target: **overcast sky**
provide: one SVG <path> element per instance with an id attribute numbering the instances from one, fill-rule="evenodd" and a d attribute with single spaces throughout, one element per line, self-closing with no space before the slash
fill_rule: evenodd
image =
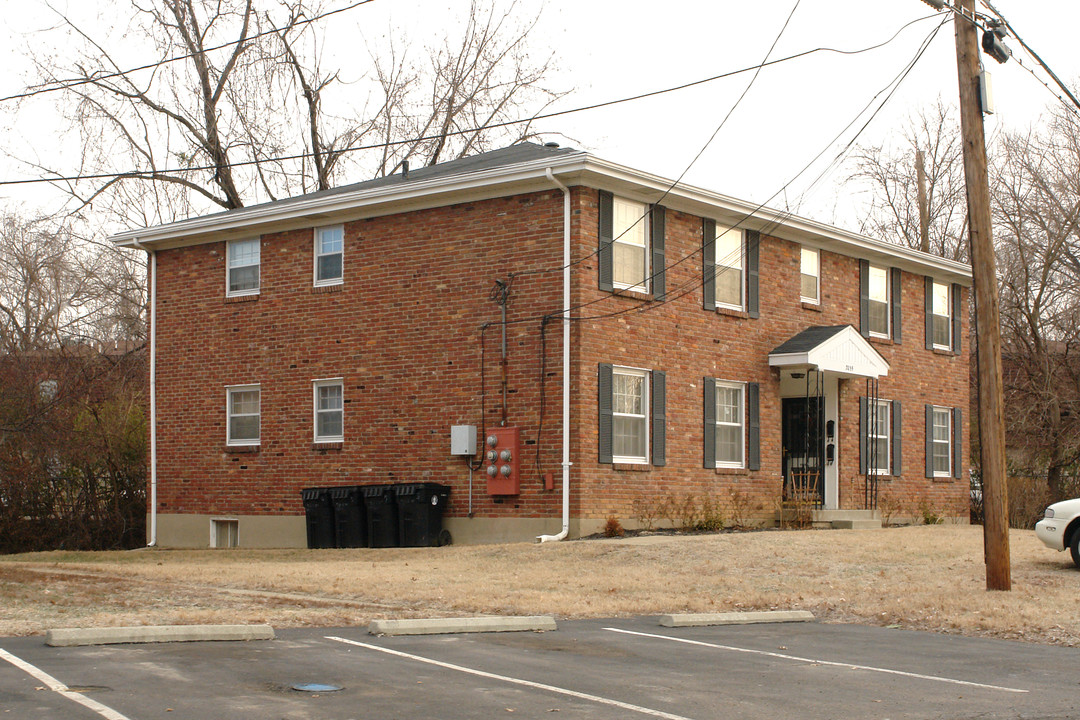
<path id="1" fill-rule="evenodd" d="M 859 198 L 855 189 L 838 185 L 844 169 L 834 170 L 807 196 L 806 190 L 870 115 L 865 115 L 835 143 L 833 139 L 903 69 L 938 22 L 930 18 L 911 25 L 886 47 L 857 55 L 822 53 L 766 68 L 685 178 L 686 182 L 747 200 L 796 209 L 803 215 L 849 227 L 857 226 Z M 761 63 L 796 4 L 795 0 L 734 1 L 666 0 L 662 2 L 555 0 L 518 0 L 522 17 L 531 17 L 543 6 L 533 45 L 538 53 L 554 52 L 560 71 L 548 84 L 575 90 L 554 109 L 577 107 L 673 86 Z M 651 99 L 541 121 L 537 126 L 553 139 L 636 168 L 672 178 L 680 176 L 729 112 L 753 76 L 747 73 Z M 801 0 L 770 58 L 774 59 L 819 47 L 856 50 L 888 41 L 905 23 L 936 14 L 921 0 Z M 335 18 L 325 49 L 354 77 L 362 75 L 367 58 L 359 38 L 375 42 L 390 26 L 419 44 L 462 17 L 468 0 L 378 0 Z M 995 0 L 994 4 L 1032 48 L 1068 83 L 1080 81 L 1080 57 L 1074 39 L 1080 24 L 1080 0 Z M 882 143 L 916 109 L 942 98 L 952 104 L 958 94 L 952 24 L 942 29 L 921 60 L 858 140 L 862 143 Z M 0 96 L 22 91 L 29 79 L 24 48 L 44 46 L 40 30 L 53 23 L 54 15 L 38 0 L 19 3 L 6 0 L 0 38 Z M 986 60 L 993 77 L 997 114 L 987 119 L 987 131 L 1035 126 L 1053 95 L 1016 61 L 1002 65 Z M 2 112 L 4 148 L 20 154 L 45 151 L 53 139 L 48 103 L 25 103 L 17 116 Z M 0 202 L 47 208 L 52 201 L 46 186 L 0 187 Z M 107 23 L 113 2 L 103 0 L 54 0 L 55 8 L 75 7 L 94 23 Z M 1025 65 L 1046 78 L 1015 40 L 1006 40 Z M 5 180 L 25 175 L 26 171 L 4 163 L 0 168 Z M 824 150 L 823 158 L 799 178 L 796 174 Z M 326 0 L 326 9 L 346 4 L 345 0 Z M 45 49 L 62 55 L 64 48 L 44 45 Z"/>

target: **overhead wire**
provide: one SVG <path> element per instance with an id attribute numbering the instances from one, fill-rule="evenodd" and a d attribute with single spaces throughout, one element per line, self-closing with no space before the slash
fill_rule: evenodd
<path id="1" fill-rule="evenodd" d="M 819 53 L 854 55 L 872 51 L 891 43 L 908 27 L 937 16 L 929 15 L 910 21 L 897 30 L 895 34 L 887 40 L 867 47 L 851 50 L 826 47 L 820 47 L 804 51 L 756 65 L 750 66 L 670 87 L 569 109 L 537 114 L 529 117 L 487 124 L 483 126 L 453 130 L 448 132 L 405 139 L 360 145 L 342 150 L 349 153 L 377 149 L 381 149 L 473 133 L 483 129 L 495 129 L 609 107 L 675 92 L 791 61 Z M 183 173 L 216 170 L 216 165 L 194 165 L 174 168 L 120 171 L 10 180 L 0 180 L 0 186 L 105 179 L 152 179 L 156 175 L 167 173 Z M 269 163 L 308 159 L 315 155 L 308 152 L 257 159 L 231 162 L 230 167 L 242 167 Z"/>
<path id="2" fill-rule="evenodd" d="M 245 42 L 303 25 L 351 10 L 376 0 L 359 0 L 346 6 L 304 18 L 285 26 L 272 28 L 246 37 L 203 49 L 199 52 L 176 56 L 124 70 L 119 70 L 89 77 L 64 79 L 51 81 L 38 86 L 31 86 L 21 93 L 0 97 L 0 102 L 27 98 L 120 77 L 127 79 L 127 75 L 164 66 L 171 63 L 189 59 Z"/>

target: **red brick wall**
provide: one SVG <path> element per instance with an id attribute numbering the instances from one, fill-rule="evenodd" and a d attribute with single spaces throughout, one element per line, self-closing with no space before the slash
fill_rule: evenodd
<path id="1" fill-rule="evenodd" d="M 232 302 L 225 300 L 225 244 L 215 242 L 158 253 L 158 367 L 159 513 L 301 514 L 300 489 L 313 486 L 428 481 L 452 485 L 449 514 L 465 515 L 468 507 L 467 470 L 462 459 L 449 456 L 451 424 L 481 424 L 480 327 L 500 320 L 498 305 L 488 297 L 495 279 L 512 273 L 560 267 L 562 254 L 562 193 L 552 191 L 346 223 L 343 285 L 335 291 L 312 290 L 312 230 L 263 235 L 261 249 L 261 292 L 254 301 Z M 508 419 L 524 427 L 525 472 L 521 496 L 496 505 L 487 497 L 481 471 L 474 473 L 473 511 L 479 516 L 557 516 L 558 497 L 544 490 L 535 468 L 540 366 L 540 317 L 561 307 L 561 272 L 520 276 L 514 280 L 508 312 L 509 326 Z M 261 444 L 257 453 L 233 453 L 226 448 L 225 385 L 260 383 L 262 391 Z M 344 377 L 345 440 L 339 450 L 312 449 L 312 379 Z M 542 467 L 558 473 L 561 388 L 561 336 L 556 325 L 547 327 L 546 408 L 541 449 Z M 500 418 L 499 326 L 486 330 L 486 389 L 488 423 Z"/>
<path id="2" fill-rule="evenodd" d="M 763 234 L 760 246 L 760 319 L 702 309 L 701 218 L 668 210 L 666 221 L 667 303 L 614 295 L 597 290 L 597 192 L 585 189 L 575 194 L 575 212 L 580 226 L 573 257 L 584 260 L 575 268 L 575 305 L 591 303 L 580 312 L 593 316 L 622 312 L 612 317 L 580 321 L 573 343 L 576 377 L 572 426 L 577 429 L 573 449 L 581 515 L 588 518 L 633 517 L 634 498 L 662 493 L 710 493 L 724 501 L 732 488 L 756 498 L 763 510 L 772 510 L 781 492 L 781 461 L 779 372 L 768 367 L 768 352 L 811 325 L 859 325 L 859 260 L 821 251 L 821 305 L 811 310 L 800 301 L 800 245 Z M 968 408 L 967 347 L 959 357 L 926 351 L 924 341 L 924 276 L 903 272 L 903 325 L 901 342 L 870 340 L 890 365 L 889 375 L 880 381 L 879 397 L 903 403 L 903 476 L 881 482 L 882 490 L 910 506 L 925 498 L 930 506 L 950 516 L 967 516 L 967 480 L 931 480 L 924 477 L 924 403 Z M 667 466 L 629 469 L 597 462 L 597 365 L 602 362 L 667 372 Z M 760 383 L 761 471 L 703 468 L 702 377 Z M 840 461 L 840 507 L 862 508 L 864 476 L 859 474 L 858 397 L 865 394 L 864 380 L 841 382 Z M 961 430 L 965 450 L 968 446 L 966 420 Z M 962 337 L 967 338 L 967 316 Z"/>
<path id="3" fill-rule="evenodd" d="M 450 516 L 464 516 L 468 511 L 467 472 L 463 460 L 449 456 L 450 425 L 480 423 L 481 326 L 485 323 L 486 411 L 489 425 L 500 419 L 499 307 L 489 296 L 494 280 L 517 272 L 508 309 L 508 424 L 521 426 L 525 461 L 521 495 L 499 502 L 487 497 L 482 471 L 474 472 L 473 511 L 479 517 L 558 517 L 560 499 L 561 321 L 547 323 L 543 429 L 538 445 L 542 316 L 561 311 L 562 192 L 551 191 L 394 215 L 345 224 L 344 285 L 334 291 L 312 290 L 312 230 L 263 235 L 258 299 L 231 303 L 224 298 L 225 244 L 216 242 L 158 253 L 158 381 L 159 513 L 299 514 L 301 487 L 427 481 L 451 485 Z M 633 500 L 666 492 L 725 494 L 738 488 L 770 511 L 781 490 L 779 373 L 768 368 L 767 353 L 809 325 L 858 324 L 858 261 L 822 251 L 821 309 L 805 309 L 799 299 L 799 245 L 765 235 L 760 246 L 760 320 L 701 309 L 701 218 L 672 211 L 667 212 L 667 303 L 614 295 L 597 290 L 597 191 L 580 187 L 572 192 L 573 281 L 572 370 L 572 516 L 633 518 Z M 922 498 L 951 516 L 966 514 L 967 480 L 938 482 L 923 478 L 924 402 L 967 408 L 967 356 L 938 355 L 923 349 L 923 276 L 903 273 L 903 343 L 873 342 L 891 366 L 880 386 L 881 397 L 904 403 L 904 475 L 883 483 L 888 492 L 912 504 Z M 597 364 L 603 362 L 662 370 L 667 372 L 667 467 L 633 471 L 597 463 Z M 702 376 L 761 384 L 761 471 L 717 470 L 702 468 Z M 225 385 L 262 385 L 262 434 L 258 453 L 236 453 L 225 448 Z M 312 449 L 312 379 L 344 377 L 345 441 L 338 450 Z M 858 474 L 857 405 L 863 382 L 850 380 L 841 390 L 840 501 L 843 508 L 861 504 L 863 478 Z M 540 469 L 555 474 L 556 491 L 544 491 Z"/>

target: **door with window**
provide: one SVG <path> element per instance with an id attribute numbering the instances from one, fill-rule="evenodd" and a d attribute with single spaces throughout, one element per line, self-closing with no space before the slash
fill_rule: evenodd
<path id="1" fill-rule="evenodd" d="M 808 502 L 819 507 L 824 505 L 824 404 L 819 397 L 782 398 L 782 461 L 785 496 L 790 499 Z"/>

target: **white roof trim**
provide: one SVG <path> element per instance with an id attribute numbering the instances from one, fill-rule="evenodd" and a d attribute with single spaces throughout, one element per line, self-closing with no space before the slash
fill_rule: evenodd
<path id="1" fill-rule="evenodd" d="M 741 226 L 850 256 L 861 257 L 971 286 L 971 268 L 965 264 L 928 254 L 686 184 L 671 187 L 672 180 L 597 158 L 582 151 L 557 155 L 523 163 L 405 183 L 273 202 L 116 234 L 109 239 L 118 246 L 194 244 L 212 239 L 200 236 L 276 231 L 278 225 L 298 226 L 327 224 L 336 216 L 365 216 L 436 206 L 483 197 L 497 197 L 509 191 L 523 192 L 551 186 L 544 173 L 549 169 L 568 185 L 581 185 L 659 199 L 662 193 L 664 205 L 732 224 L 749 217 Z"/>
<path id="2" fill-rule="evenodd" d="M 810 367 L 848 377 L 863 377 L 878 378 L 888 375 L 889 363 L 853 327 L 848 326 L 807 352 L 795 353 L 769 354 L 769 363 L 770 367 Z"/>

